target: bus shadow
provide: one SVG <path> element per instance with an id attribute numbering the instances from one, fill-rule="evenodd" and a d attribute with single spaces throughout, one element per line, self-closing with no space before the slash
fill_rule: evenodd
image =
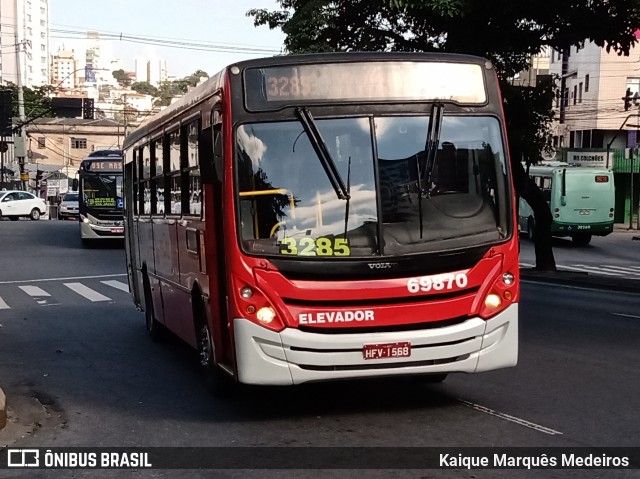
<path id="1" fill-rule="evenodd" d="M 169 362 L 184 368 L 184 374 L 194 381 L 192 399 L 197 398 L 208 407 L 198 412 L 198 420 L 222 422 L 254 421 L 258 422 L 292 418 L 314 418 L 329 415 L 422 409 L 440 409 L 460 406 L 459 401 L 448 393 L 444 385 L 427 383 L 419 378 L 404 377 L 346 380 L 302 384 L 294 386 L 260 386 L 234 385 L 223 393 L 215 393 L 206 383 L 199 366 L 195 351 L 174 336 L 167 334 L 160 345 Z M 196 412 L 184 404 L 179 410 L 189 415 Z"/>

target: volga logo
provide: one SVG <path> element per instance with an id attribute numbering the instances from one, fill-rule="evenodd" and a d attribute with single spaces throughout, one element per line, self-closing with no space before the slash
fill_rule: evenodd
<path id="1" fill-rule="evenodd" d="M 394 267 L 395 263 L 385 262 L 387 263 L 368 263 L 369 268 L 372 269 L 389 269 Z"/>

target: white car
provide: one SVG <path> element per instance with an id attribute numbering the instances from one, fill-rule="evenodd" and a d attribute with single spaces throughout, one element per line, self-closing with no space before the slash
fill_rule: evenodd
<path id="1" fill-rule="evenodd" d="M 27 217 L 33 220 L 37 220 L 46 213 L 46 205 L 44 200 L 35 196 L 29 192 L 14 190 L 7 190 L 5 191 L 0 191 L 0 218 L 8 217 L 9 219 L 14 221 L 19 219 L 19 217 Z"/>
<path id="2" fill-rule="evenodd" d="M 79 219 L 79 197 L 77 191 L 72 191 L 66 193 L 63 197 L 59 205 L 58 212 L 58 220 L 71 219 Z"/>

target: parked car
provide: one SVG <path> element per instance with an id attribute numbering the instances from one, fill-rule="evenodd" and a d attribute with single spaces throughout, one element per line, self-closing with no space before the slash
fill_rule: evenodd
<path id="1" fill-rule="evenodd" d="M 27 217 L 33 220 L 37 220 L 46 213 L 46 205 L 44 200 L 35 196 L 29 192 L 13 190 L 0 191 L 0 218 L 8 217 L 11 220 L 17 220 L 21 217 Z"/>
<path id="2" fill-rule="evenodd" d="M 63 196 L 58 208 L 58 220 L 71 219 L 79 219 L 79 197 L 77 191 L 72 191 L 67 193 Z"/>

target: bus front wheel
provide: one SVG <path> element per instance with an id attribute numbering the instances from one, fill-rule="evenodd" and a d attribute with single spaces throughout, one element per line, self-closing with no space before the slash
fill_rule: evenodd
<path id="1" fill-rule="evenodd" d="M 576 235 L 572 236 L 572 241 L 578 246 L 586 246 L 590 243 L 592 236 L 591 234 L 578 234 L 580 235 Z"/>
<path id="2" fill-rule="evenodd" d="M 230 396 L 232 392 L 237 389 L 234 379 L 226 373 L 218 366 L 215 355 L 215 347 L 204 309 L 203 303 L 201 299 L 194 299 L 194 321 L 196 326 L 197 338 L 197 351 L 201 369 L 203 370 L 207 386 L 214 396 L 222 398 Z"/>

